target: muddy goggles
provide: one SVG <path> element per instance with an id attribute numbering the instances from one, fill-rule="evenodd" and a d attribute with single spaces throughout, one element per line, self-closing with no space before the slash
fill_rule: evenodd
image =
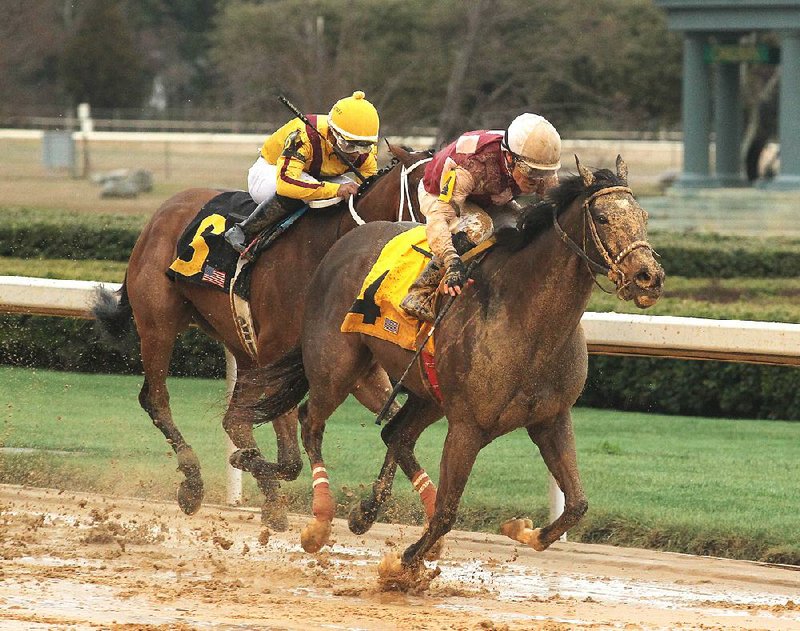
<path id="1" fill-rule="evenodd" d="M 338 148 L 345 153 L 352 153 L 365 154 L 371 152 L 376 143 L 368 140 L 348 140 L 333 130 L 332 131 Z"/>
<path id="2" fill-rule="evenodd" d="M 550 170 L 542 169 L 533 165 L 520 156 L 512 153 L 514 167 L 515 165 L 524 177 L 530 180 L 539 179 L 553 175 L 554 172 Z"/>

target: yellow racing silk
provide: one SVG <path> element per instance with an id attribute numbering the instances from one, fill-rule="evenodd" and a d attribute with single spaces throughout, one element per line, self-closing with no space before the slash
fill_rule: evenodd
<path id="1" fill-rule="evenodd" d="M 291 120 L 266 139 L 261 149 L 261 156 L 269 163 L 277 166 L 277 193 L 287 197 L 308 201 L 336 197 L 340 184 L 325 181 L 324 178 L 342 175 L 350 170 L 333 151 L 327 141 L 328 133 L 328 121 L 326 115 L 308 115 L 308 119 L 316 127 L 316 131 L 297 118 Z M 375 174 L 377 170 L 377 144 L 370 153 L 361 155 L 352 162 L 365 178 Z"/>
<path id="2" fill-rule="evenodd" d="M 394 343 L 405 349 L 416 350 L 416 342 L 422 323 L 404 312 L 399 305 L 410 287 L 430 259 L 424 254 L 413 247 L 414 246 L 425 252 L 429 251 L 424 225 L 410 229 L 395 237 L 385 245 L 378 259 L 364 280 L 360 293 L 341 325 L 340 331 L 361 333 Z M 426 345 L 426 351 L 433 354 L 433 336 Z"/>

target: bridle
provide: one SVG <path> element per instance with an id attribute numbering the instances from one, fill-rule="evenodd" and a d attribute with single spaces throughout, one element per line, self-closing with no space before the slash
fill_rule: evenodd
<path id="1" fill-rule="evenodd" d="M 587 264 L 593 278 L 599 273 L 606 276 L 615 284 L 618 296 L 629 283 L 620 267 L 623 260 L 637 249 L 646 248 L 655 254 L 651 245 L 645 240 L 638 240 L 631 243 L 613 257 L 599 235 L 590 207 L 597 198 L 614 193 L 634 194 L 628 186 L 610 186 L 601 189 L 586 197 L 582 205 L 583 227 L 583 248 L 575 243 L 563 229 L 558 222 L 558 213 L 557 208 L 553 207 L 553 224 L 561 240 Z M 594 245 L 604 262 L 602 264 L 592 260 L 586 252 L 587 232 L 587 226 Z"/>

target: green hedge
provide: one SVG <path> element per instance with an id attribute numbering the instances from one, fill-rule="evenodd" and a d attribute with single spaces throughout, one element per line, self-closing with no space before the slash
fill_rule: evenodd
<path id="1" fill-rule="evenodd" d="M 800 416 L 800 368 L 787 366 L 769 366 L 712 361 L 682 360 L 659 358 L 594 356 L 590 357 L 587 383 L 579 403 L 592 407 L 695 416 L 734 418 L 799 420 Z"/>
<path id="2" fill-rule="evenodd" d="M 0 256 L 25 258 L 86 259 L 127 261 L 146 218 L 105 215 L 89 215 L 78 213 L 51 213 L 19 209 L 2 209 L 3 220 L 0 224 Z"/>
<path id="3" fill-rule="evenodd" d="M 595 407 L 673 414 L 731 418 L 800 419 L 800 393 L 798 368 L 748 365 L 733 363 L 647 358 L 590 356 L 588 382 L 579 404 Z M 125 353 L 108 348 L 98 338 L 90 321 L 40 316 L 2 316 L 0 320 L 0 364 L 5 364 L 83 372 L 140 374 L 141 365 L 136 347 Z M 173 355 L 172 370 L 174 375 L 219 378 L 225 375 L 225 359 L 221 346 L 197 330 L 193 329 L 180 336 Z"/>
<path id="4" fill-rule="evenodd" d="M 108 215 L 89 215 L 78 213 L 49 213 L 19 209 L 2 209 L 3 220 L 0 224 L 0 256 L 27 258 L 89 259 L 126 261 L 146 218 Z M 662 263 L 669 276 L 717 278 L 754 277 L 795 277 L 800 267 L 800 240 L 729 237 L 713 235 L 654 232 L 651 236 L 651 242 L 662 258 Z"/>
<path id="5" fill-rule="evenodd" d="M 745 238 L 732 236 L 684 234 L 678 233 L 656 233 L 650 235 L 651 242 L 658 253 L 668 276 L 681 276 L 689 278 L 785 278 L 796 277 L 800 268 L 800 241 L 792 239 Z"/>
<path id="6" fill-rule="evenodd" d="M 729 363 L 643 358 L 591 356 L 588 382 L 580 404 L 629 410 L 708 416 L 800 419 L 800 399 L 797 369 Z M 126 261 L 146 218 L 45 212 L 5 208 L 0 226 L 0 256 Z M 126 354 L 107 348 L 95 335 L 92 322 L 33 316 L 0 316 L 0 364 L 7 364 L 85 372 L 141 373 L 139 354 L 135 348 Z M 650 239 L 659 253 L 668 275 L 696 278 L 796 277 L 800 264 L 800 240 L 750 239 L 712 235 L 653 233 Z M 173 357 L 172 368 L 175 375 L 221 378 L 225 373 L 224 353 L 219 345 L 194 329 L 179 338 Z"/>
<path id="7" fill-rule="evenodd" d="M 118 350 L 110 347 L 100 339 L 93 321 L 56 317 L 21 315 L 0 316 L 0 364 L 90 373 L 107 373 L 140 374 L 142 370 L 137 340 L 132 339 L 128 349 Z M 221 345 L 196 329 L 190 329 L 179 337 L 173 352 L 171 371 L 173 375 L 218 378 L 225 376 L 225 361 L 224 352 Z"/>

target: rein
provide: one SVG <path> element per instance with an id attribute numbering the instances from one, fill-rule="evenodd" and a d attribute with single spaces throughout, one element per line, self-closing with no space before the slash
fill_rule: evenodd
<path id="1" fill-rule="evenodd" d="M 557 208 L 553 208 L 553 224 L 561 240 L 586 263 L 593 275 L 601 273 L 607 276 L 616 285 L 618 294 L 627 283 L 624 273 L 619 266 L 624 259 L 634 251 L 640 248 L 646 248 L 653 251 L 652 247 L 647 241 L 641 240 L 635 241 L 630 244 L 613 258 L 600 237 L 590 209 L 591 205 L 597 198 L 614 193 L 625 193 L 634 195 L 628 186 L 610 186 L 599 190 L 587 197 L 582 204 L 584 226 L 583 235 L 584 247 L 582 248 L 572 240 L 558 223 Z M 589 232 L 597 250 L 603 259 L 604 264 L 597 263 L 590 258 L 585 250 L 587 223 L 589 228 Z"/>
<path id="2" fill-rule="evenodd" d="M 413 209 L 412 198 L 408 182 L 409 175 L 419 166 L 431 161 L 433 157 L 428 157 L 417 161 L 408 167 L 401 165 L 400 194 L 400 198 L 397 221 L 402 221 L 404 209 L 407 207 L 411 221 L 418 222 Z M 363 225 L 366 223 L 356 210 L 353 196 L 348 199 L 348 208 L 351 216 L 357 225 Z M 383 173 L 378 174 L 383 176 Z"/>

